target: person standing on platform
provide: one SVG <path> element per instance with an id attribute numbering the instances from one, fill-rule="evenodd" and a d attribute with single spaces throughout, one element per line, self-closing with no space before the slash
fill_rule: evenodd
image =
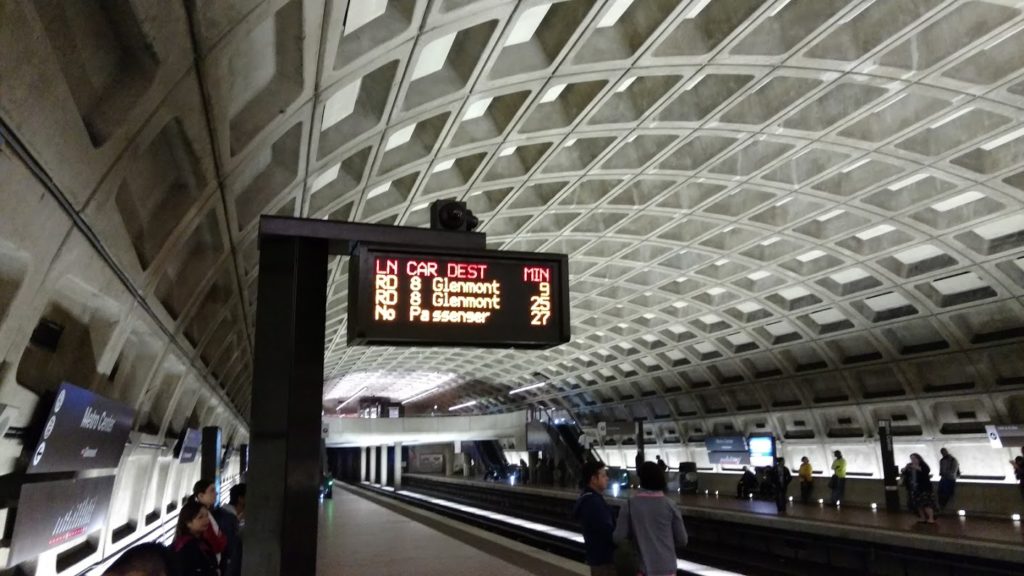
<path id="1" fill-rule="evenodd" d="M 201 479 L 194 484 L 192 497 L 191 499 L 203 506 L 210 512 L 209 519 L 204 537 L 207 541 L 214 554 L 218 556 L 224 552 L 227 546 L 227 540 L 221 531 L 219 525 L 212 514 L 214 505 L 217 497 L 216 485 L 212 480 L 206 479 Z"/>
<path id="2" fill-rule="evenodd" d="M 589 566 L 591 576 L 617 576 L 614 561 L 614 552 L 615 546 L 613 542 L 614 522 L 611 509 L 607 504 L 603 495 L 608 485 L 608 474 L 603 462 L 589 462 L 583 465 L 582 476 L 582 490 L 575 503 L 573 513 L 574 519 L 580 523 L 584 539 L 586 562 Z"/>
<path id="3" fill-rule="evenodd" d="M 900 474 L 901 482 L 907 494 L 907 506 L 909 511 L 915 514 L 918 512 L 913 496 L 915 491 L 916 476 L 912 473 L 912 461 L 908 460 L 907 464 L 900 470 Z"/>
<path id="4" fill-rule="evenodd" d="M 1015 459 L 1010 461 L 1010 462 L 1014 469 L 1014 473 L 1018 483 L 1021 496 L 1024 497 L 1024 456 L 1017 456 Z"/>
<path id="5" fill-rule="evenodd" d="M 946 448 L 942 448 L 940 452 L 942 456 L 939 463 L 940 473 L 940 477 L 938 491 L 938 503 L 939 509 L 941 512 L 954 496 L 957 480 L 961 475 L 958 460 L 950 454 Z"/>
<path id="6" fill-rule="evenodd" d="M 629 538 L 635 545 L 641 572 L 646 576 L 674 576 L 677 572 L 677 549 L 687 546 L 688 538 L 679 510 L 676 505 L 665 496 L 666 481 L 664 475 L 655 462 L 644 462 L 639 471 L 640 489 L 627 503 L 620 507 L 614 537 L 616 543 L 625 543 Z"/>
<path id="7" fill-rule="evenodd" d="M 210 525 L 210 515 L 208 509 L 197 500 L 189 500 L 181 509 L 176 529 L 176 535 L 172 548 L 178 556 L 183 576 L 219 576 L 218 561 L 215 553 L 211 547 L 205 535 Z"/>
<path id="8" fill-rule="evenodd" d="M 235 576 L 240 574 L 241 556 L 241 531 L 244 521 L 247 483 L 240 483 L 231 487 L 229 494 L 229 503 L 214 511 L 213 516 L 217 521 L 227 542 L 227 546 L 220 560 L 221 576 Z"/>
<path id="9" fill-rule="evenodd" d="M 784 458 L 780 457 L 776 459 L 775 465 L 770 471 L 770 480 L 775 489 L 775 497 L 778 513 L 784 513 L 787 508 L 787 497 L 788 487 L 792 479 L 792 475 L 785 463 Z"/>
<path id="10" fill-rule="evenodd" d="M 813 468 L 809 461 L 808 457 L 805 456 L 801 458 L 801 464 L 799 468 L 798 473 L 800 480 L 800 490 L 801 502 L 808 505 L 813 489 Z"/>
<path id="11" fill-rule="evenodd" d="M 529 469 L 526 462 L 520 457 L 519 463 L 520 483 L 523 484 L 528 484 L 530 477 Z"/>
<path id="12" fill-rule="evenodd" d="M 919 523 L 935 524 L 934 511 L 936 507 L 936 501 L 930 477 L 930 468 L 919 454 L 913 453 L 910 457 L 911 462 L 908 468 L 908 472 L 913 479 L 913 488 L 912 497 L 915 507 L 920 518 Z"/>
<path id="13" fill-rule="evenodd" d="M 831 489 L 830 502 L 834 505 L 840 503 L 844 496 L 845 490 L 845 482 L 847 470 L 847 463 L 842 454 L 838 449 L 833 452 L 834 460 L 831 467 L 833 473 L 829 483 Z"/>
<path id="14" fill-rule="evenodd" d="M 656 458 L 656 464 L 663 474 L 667 474 L 668 467 L 667 463 L 662 459 L 659 454 Z"/>

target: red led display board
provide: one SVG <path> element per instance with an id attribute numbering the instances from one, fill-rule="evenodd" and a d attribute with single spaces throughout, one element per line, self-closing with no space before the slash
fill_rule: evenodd
<path id="1" fill-rule="evenodd" d="M 570 340 L 567 255 L 556 254 L 507 252 L 498 251 L 462 252 L 430 250 L 419 251 L 390 247 L 360 246 L 350 260 L 348 307 L 348 344 L 353 345 L 398 345 L 548 348 Z"/>

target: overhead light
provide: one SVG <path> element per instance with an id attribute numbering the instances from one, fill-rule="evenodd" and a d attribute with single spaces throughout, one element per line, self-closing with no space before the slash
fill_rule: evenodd
<path id="1" fill-rule="evenodd" d="M 472 406 L 478 403 L 474 400 L 465 403 L 449 407 L 448 411 L 452 411 Z"/>
<path id="2" fill-rule="evenodd" d="M 401 401 L 402 405 L 415 401 L 431 394 L 437 391 L 439 387 L 434 387 L 409 397 Z"/>
<path id="3" fill-rule="evenodd" d="M 694 4 L 687 12 L 683 17 L 685 19 L 693 19 L 697 17 L 704 9 L 710 2 L 710 0 L 696 0 Z"/>
<path id="4" fill-rule="evenodd" d="M 850 172 L 870 162 L 872 158 L 866 157 L 840 171 L 845 174 Z"/>
<path id="5" fill-rule="evenodd" d="M 339 409 L 343 407 L 359 397 L 359 396 L 368 389 L 364 386 L 358 390 L 347 399 L 338 406 Z"/>
<path id="6" fill-rule="evenodd" d="M 966 511 L 961 509 L 957 513 L 960 518 L 966 517 Z"/>
<path id="7" fill-rule="evenodd" d="M 538 388 L 549 383 L 545 381 L 514 389 L 509 392 L 510 395 L 519 393 L 533 389 Z"/>
<path id="8" fill-rule="evenodd" d="M 1013 131 L 981 145 L 980 148 L 986 151 L 990 151 L 1012 141 L 1024 136 L 1024 127 Z"/>
<path id="9" fill-rule="evenodd" d="M 769 13 L 769 17 L 774 17 L 790 3 L 790 0 L 781 0 L 775 8 Z"/>
<path id="10" fill-rule="evenodd" d="M 598 28 L 604 28 L 614 26 L 625 12 L 632 4 L 634 0 L 616 0 L 613 5 L 609 8 L 596 26 Z"/>

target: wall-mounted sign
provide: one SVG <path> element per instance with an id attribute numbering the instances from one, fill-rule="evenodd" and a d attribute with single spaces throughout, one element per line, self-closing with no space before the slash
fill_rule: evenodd
<path id="1" fill-rule="evenodd" d="M 422 251 L 362 246 L 350 260 L 348 307 L 348 344 L 427 345 L 448 345 L 485 347 L 549 348 L 570 341 L 567 255 L 492 251 L 470 252 Z"/>
<path id="2" fill-rule="evenodd" d="M 75 471 L 100 468 L 113 468 L 118 466 L 132 427 L 135 412 L 130 407 L 64 382 L 59 388 L 53 405 L 46 419 L 42 433 L 29 461 L 28 473 Z"/>
<path id="3" fill-rule="evenodd" d="M 741 465 L 750 464 L 750 453 L 748 450 L 748 445 L 745 437 L 741 435 L 733 435 L 729 436 L 716 436 L 705 438 L 705 446 L 708 451 L 709 463 L 714 464 Z"/>
<path id="4" fill-rule="evenodd" d="M 187 428 L 184 433 L 179 456 L 179 462 L 184 463 L 191 463 L 195 461 L 202 443 L 202 430 L 191 428 Z"/>
<path id="5" fill-rule="evenodd" d="M 1016 425 L 986 425 L 985 427 L 991 446 L 996 448 L 1011 447 L 1020 447 L 1024 446 L 1024 426 Z"/>
<path id="6" fill-rule="evenodd" d="M 84 479 L 28 484 L 21 488 L 8 563 L 8 567 L 37 557 L 47 550 L 86 536 L 104 527 L 114 482 L 114 475 Z"/>

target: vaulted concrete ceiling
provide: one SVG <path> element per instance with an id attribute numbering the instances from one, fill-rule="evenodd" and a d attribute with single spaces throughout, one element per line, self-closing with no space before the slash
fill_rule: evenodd
<path id="1" fill-rule="evenodd" d="M 229 366 L 216 366 L 238 407 L 247 409 L 257 271 L 256 227 L 259 213 L 426 226 L 430 200 L 462 197 L 481 218 L 491 248 L 570 253 L 574 341 L 549 352 L 348 348 L 345 344 L 346 265 L 333 262 L 327 323 L 325 393 L 346 375 L 372 371 L 378 379 L 413 371 L 447 388 L 422 404 L 479 400 L 471 410 L 503 410 L 529 401 L 571 408 L 585 420 L 641 415 L 683 423 L 773 418 L 775 426 L 798 433 L 809 412 L 820 427 L 896 415 L 937 433 L 939 422 L 963 422 L 967 431 L 984 422 L 1024 419 L 1024 306 L 1024 7 L 1019 1 L 879 0 L 587 0 L 502 2 L 486 0 L 240 0 L 211 2 L 5 3 L 0 41 L 0 113 L 127 275 L 190 344 L 230 342 Z M 511 397 L 507 391 L 540 380 L 550 383 Z"/>

